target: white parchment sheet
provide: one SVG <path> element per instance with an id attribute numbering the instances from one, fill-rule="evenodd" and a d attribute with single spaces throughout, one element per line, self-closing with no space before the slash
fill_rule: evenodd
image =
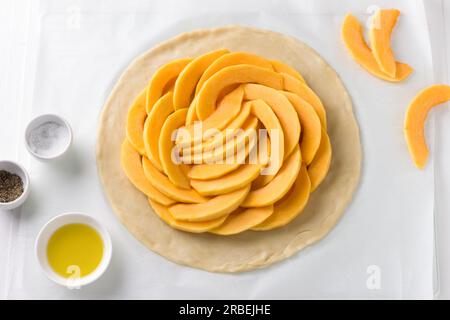
<path id="1" fill-rule="evenodd" d="M 74 143 L 69 153 L 61 160 L 41 164 L 23 151 L 19 159 L 29 168 L 32 184 L 31 196 L 15 222 L 7 275 L 6 298 L 54 298 L 58 299 L 119 298 L 287 298 L 433 298 L 433 215 L 434 191 L 433 158 L 424 172 L 416 170 L 409 157 L 403 135 L 403 120 L 406 107 L 416 92 L 434 81 L 427 25 L 422 0 L 389 1 L 337 1 L 333 0 L 295 1 L 133 1 L 71 1 L 42 1 L 34 7 L 30 28 L 34 35 L 30 37 L 24 93 L 30 96 L 21 107 L 21 129 L 32 116 L 50 112 L 60 114 L 71 123 L 74 134 Z M 339 223 L 325 239 L 289 259 L 265 269 L 233 275 L 215 274 L 177 265 L 168 261 L 145 248 L 119 223 L 104 197 L 96 172 L 95 151 L 97 122 L 103 104 L 116 80 L 133 58 L 154 45 L 179 33 L 199 28 L 223 26 L 230 24 L 243 24 L 273 30 L 297 37 L 318 51 L 341 76 L 352 97 L 363 143 L 363 168 L 361 182 L 353 202 Z M 40 272 L 33 250 L 35 238 L 40 228 L 53 216 L 67 211 L 81 211 L 95 216 L 110 230 L 113 242 L 113 258 L 107 273 L 94 284 L 78 290 L 70 290 L 52 283 Z M 341 41 L 340 28 L 346 12 L 353 12 L 364 24 L 375 6 L 399 8 L 402 13 L 394 34 L 394 51 L 399 60 L 409 63 L 416 70 L 408 80 L 399 84 L 391 84 L 371 76 L 352 60 Z M 428 131 L 428 142 L 433 144 L 434 132 Z"/>

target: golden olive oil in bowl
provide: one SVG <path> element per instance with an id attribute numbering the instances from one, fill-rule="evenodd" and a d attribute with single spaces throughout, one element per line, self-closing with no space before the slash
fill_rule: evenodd
<path id="1" fill-rule="evenodd" d="M 108 232 L 97 220 L 90 216 L 80 213 L 66 213 L 55 217 L 45 224 L 42 228 L 36 240 L 35 247 L 36 256 L 43 271 L 48 278 L 59 284 L 70 288 L 79 287 L 91 283 L 99 278 L 106 270 L 110 262 L 112 254 L 112 246 L 110 237 Z"/>
<path id="2" fill-rule="evenodd" d="M 47 259 L 52 269 L 57 273 L 63 277 L 76 276 L 82 277 L 92 273 L 99 265 L 103 256 L 103 242 L 100 236 L 96 230 L 88 225 L 80 223 L 73 223 L 62 226 L 53 233 L 48 242 L 47 249 Z"/>

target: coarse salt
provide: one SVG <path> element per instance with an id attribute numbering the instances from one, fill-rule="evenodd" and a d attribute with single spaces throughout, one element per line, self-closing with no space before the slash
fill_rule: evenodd
<path id="1" fill-rule="evenodd" d="M 67 146 L 70 138 L 69 133 L 67 128 L 60 124 L 52 121 L 50 121 L 42 124 L 31 130 L 28 137 L 28 144 L 30 148 L 36 155 L 44 157 L 51 157 L 59 154 L 63 152 Z"/>

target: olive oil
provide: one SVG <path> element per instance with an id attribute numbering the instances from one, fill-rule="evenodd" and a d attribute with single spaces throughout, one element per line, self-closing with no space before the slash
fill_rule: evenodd
<path id="1" fill-rule="evenodd" d="M 48 261 L 52 269 L 58 274 L 66 278 L 76 276 L 83 277 L 93 272 L 98 266 L 102 260 L 104 248 L 102 238 L 95 229 L 85 224 L 77 223 L 65 225 L 56 230 L 49 239 L 47 247 L 47 255 Z"/>

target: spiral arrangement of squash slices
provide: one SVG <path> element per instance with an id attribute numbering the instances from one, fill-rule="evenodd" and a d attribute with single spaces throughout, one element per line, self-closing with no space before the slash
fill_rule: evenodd
<path id="1" fill-rule="evenodd" d="M 328 135 L 325 110 L 318 96 L 308 87 L 300 73 L 286 64 L 246 52 L 231 52 L 224 48 L 193 58 L 178 59 L 165 64 L 155 72 L 148 85 L 136 98 L 129 110 L 127 119 L 126 136 L 121 148 L 121 164 L 126 175 L 134 186 L 148 197 L 149 203 L 157 215 L 172 228 L 194 233 L 210 232 L 219 235 L 232 235 L 248 230 L 263 231 L 285 226 L 302 212 L 308 201 L 310 193 L 316 189 L 326 176 L 330 166 L 332 151 Z M 225 152 L 235 152 L 242 144 L 245 149 L 241 152 L 247 159 L 259 144 L 259 152 L 264 148 L 279 161 L 275 163 L 258 153 L 256 162 L 222 162 Z M 248 131 L 267 128 L 268 138 L 264 144 L 258 135 L 252 140 Z M 199 120 L 202 124 L 200 135 L 172 135 L 183 128 L 185 132 L 192 132 Z M 181 160 L 191 156 L 190 162 L 175 163 L 171 157 L 173 148 L 178 148 Z M 223 148 L 222 143 L 230 132 L 237 135 Z M 225 133 L 219 138 L 211 135 L 209 128 Z M 262 173 L 270 164 L 273 170 L 269 176 Z M 207 149 L 221 152 L 192 152 Z M 278 134 L 270 136 L 273 129 L 277 129 Z"/>

